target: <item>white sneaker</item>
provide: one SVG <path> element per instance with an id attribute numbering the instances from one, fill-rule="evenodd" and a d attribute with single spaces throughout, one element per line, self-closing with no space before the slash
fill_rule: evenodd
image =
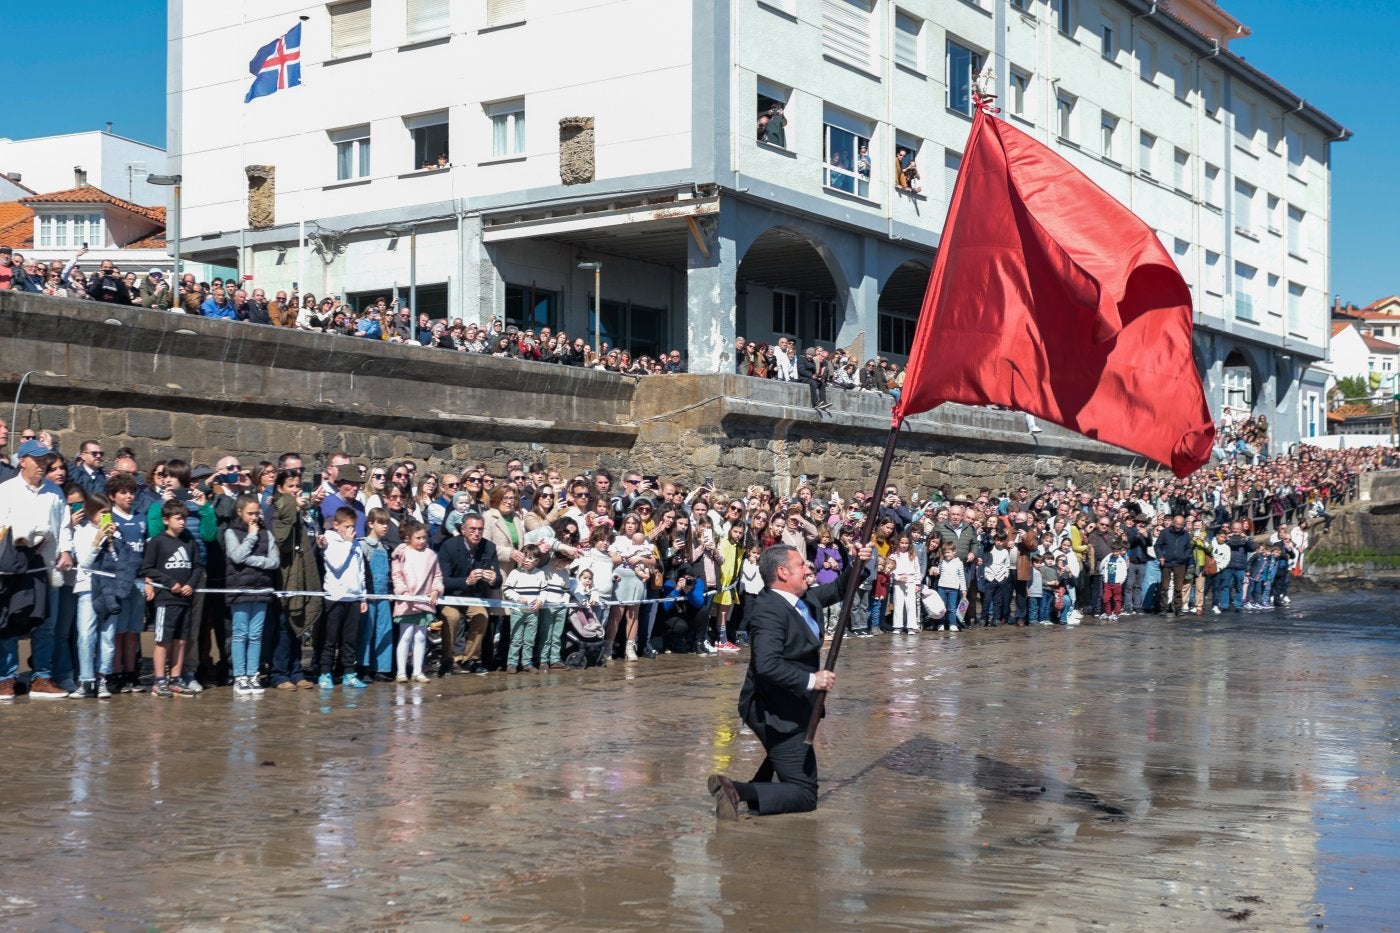
<path id="1" fill-rule="evenodd" d="M 1289 605 L 1291 602 L 1290 596 L 1284 595 L 1286 596 L 1281 597 L 1282 603 L 1285 605 Z"/>
<path id="2" fill-rule="evenodd" d="M 425 684 L 430 682 L 430 678 L 424 674 L 418 673 L 413 676 L 413 681 L 420 684 Z"/>
<path id="3" fill-rule="evenodd" d="M 247 678 L 250 693 L 254 695 L 260 695 L 265 693 L 265 688 L 262 684 L 259 676 L 254 675 Z"/>
<path id="4" fill-rule="evenodd" d="M 234 694 L 240 696 L 251 695 L 252 691 L 248 683 L 248 678 L 244 677 L 238 677 L 234 679 L 233 690 Z"/>
<path id="5" fill-rule="evenodd" d="M 1222 611 L 1218 605 L 1212 606 L 1212 611 L 1214 615 L 1220 615 Z"/>
<path id="6" fill-rule="evenodd" d="M 627 641 L 625 649 L 625 659 L 628 661 L 634 661 L 638 660 L 638 655 L 635 643 L 631 641 Z"/>
<path id="7" fill-rule="evenodd" d="M 956 624 L 950 624 L 948 630 L 951 632 L 960 632 L 960 626 Z"/>

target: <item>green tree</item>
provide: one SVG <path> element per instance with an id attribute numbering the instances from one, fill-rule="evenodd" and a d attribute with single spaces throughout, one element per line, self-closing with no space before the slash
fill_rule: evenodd
<path id="1" fill-rule="evenodd" d="M 1366 376 L 1356 375 L 1338 379 L 1334 391 L 1334 401 L 1339 404 L 1371 399 L 1372 391 Z"/>

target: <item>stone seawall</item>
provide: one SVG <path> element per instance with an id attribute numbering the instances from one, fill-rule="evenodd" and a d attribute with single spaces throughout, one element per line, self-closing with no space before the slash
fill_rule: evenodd
<path id="1" fill-rule="evenodd" d="M 809 407 L 806 387 L 733 376 L 631 377 L 215 320 L 0 292 L 0 397 L 10 398 L 27 372 L 14 426 L 54 431 L 68 452 L 89 436 L 114 448 L 131 445 L 144 461 L 179 456 L 207 463 L 228 452 L 249 459 L 296 449 L 318 466 L 337 447 L 370 459 L 413 457 L 430 469 L 456 469 L 479 460 L 499 466 L 510 456 L 546 460 L 568 472 L 601 465 L 699 480 L 711 476 L 729 489 L 760 480 L 785 491 L 804 473 L 821 488 L 834 485 L 846 492 L 871 481 L 889 425 L 891 402 L 886 396 L 831 390 L 835 411 L 819 418 Z M 959 491 L 1072 478 L 1085 486 L 1111 474 L 1142 473 L 1144 460 L 1050 426 L 1031 436 L 1020 414 L 946 405 L 905 425 L 893 481 L 926 489 L 947 482 Z"/>

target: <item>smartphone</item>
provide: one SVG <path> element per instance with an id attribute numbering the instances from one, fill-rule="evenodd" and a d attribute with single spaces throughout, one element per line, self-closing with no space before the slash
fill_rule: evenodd
<path id="1" fill-rule="evenodd" d="M 705 480 L 705 486 L 712 488 L 714 487 L 714 476 L 708 476 Z"/>
<path id="2" fill-rule="evenodd" d="M 654 487 L 658 484 L 659 475 L 644 475 L 643 480 Z"/>
<path id="3" fill-rule="evenodd" d="M 81 249 L 87 250 L 88 248 L 88 243 L 84 241 L 81 245 Z"/>
<path id="4" fill-rule="evenodd" d="M 293 291 L 299 291 L 299 283 L 294 281 L 292 284 L 292 287 Z"/>
<path id="5" fill-rule="evenodd" d="M 99 528 L 104 528 L 112 524 L 112 517 L 110 512 L 102 512 L 99 516 L 98 524 Z"/>

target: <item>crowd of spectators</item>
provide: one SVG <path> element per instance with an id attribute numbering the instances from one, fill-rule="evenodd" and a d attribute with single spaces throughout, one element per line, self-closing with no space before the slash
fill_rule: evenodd
<path id="1" fill-rule="evenodd" d="M 816 582 L 830 582 L 853 558 L 866 514 L 878 512 L 849 633 L 859 637 L 979 626 L 1075 624 L 1087 616 L 1106 622 L 1141 612 L 1205 615 L 1288 604 L 1288 582 L 1306 558 L 1309 528 L 1364 470 L 1397 466 L 1393 452 L 1305 448 L 1295 455 L 1215 464 L 1184 480 L 1145 474 L 1082 488 L 1069 481 L 1000 489 L 838 490 L 800 481 L 788 496 L 763 483 L 729 489 L 625 470 L 565 473 L 540 461 L 427 473 L 411 461 L 370 464 L 333 451 L 319 474 L 296 452 L 252 463 L 230 454 L 204 466 L 177 459 L 140 464 L 130 448 L 108 454 L 101 440 L 83 441 L 71 463 L 45 432 L 21 431 L 14 466 L 0 460 L 1 621 L 0 701 L 16 696 L 20 637 L 31 638 L 31 698 L 100 697 L 135 691 L 191 697 L 208 684 L 233 684 L 234 694 L 360 687 L 378 680 L 426 680 L 428 674 L 530 672 L 590 661 L 586 643 L 595 640 L 596 660 L 653 658 L 662 653 L 735 654 L 745 649 L 744 606 L 762 588 L 758 558 L 768 546 L 785 543 L 806 553 Z M 32 631 L 13 628 L 31 578 L 49 583 Z M 150 678 L 136 654 L 140 633 L 150 627 L 157 646 Z M 833 606 L 824 621 L 831 634 L 839 613 Z M 0 451 L 10 440 L 0 422 Z"/>

